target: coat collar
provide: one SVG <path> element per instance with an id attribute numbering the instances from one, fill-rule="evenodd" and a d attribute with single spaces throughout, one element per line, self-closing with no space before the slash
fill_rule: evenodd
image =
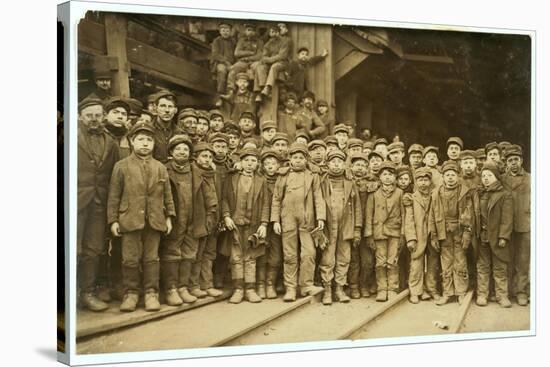
<path id="1" fill-rule="evenodd" d="M 497 191 L 493 191 L 490 195 L 488 203 L 488 212 L 490 213 L 492 209 L 500 199 L 504 196 L 505 192 L 506 191 L 502 188 L 501 190 Z"/>
<path id="2" fill-rule="evenodd" d="M 427 198 L 430 199 L 426 202 L 428 203 L 427 207 L 425 204 L 426 200 L 425 202 L 423 195 L 418 191 L 415 191 L 412 195 L 414 200 L 419 203 L 419 204 L 423 209 L 427 211 L 429 208 L 429 204 L 431 201 L 431 195 L 429 194 L 428 193 Z"/>
<path id="3" fill-rule="evenodd" d="M 89 139 L 86 133 L 82 129 L 78 129 L 78 144 L 86 153 L 91 159 L 94 159 L 93 155 L 92 155 L 90 146 L 89 145 Z M 107 157 L 108 151 L 108 144 L 111 137 L 106 133 L 101 134 L 104 138 L 104 148 L 101 160 L 100 162 L 96 162 L 98 166 L 101 166 L 105 161 Z"/>

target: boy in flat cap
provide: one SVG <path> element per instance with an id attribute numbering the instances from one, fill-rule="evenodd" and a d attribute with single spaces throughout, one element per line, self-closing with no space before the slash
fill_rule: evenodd
<path id="1" fill-rule="evenodd" d="M 235 61 L 235 57 L 234 53 L 236 45 L 235 39 L 231 36 L 232 26 L 226 22 L 220 22 L 218 26 L 220 35 L 213 40 L 211 47 L 210 69 L 217 83 L 217 90 L 218 94 L 226 94 L 227 77 L 228 71 Z"/>
<path id="2" fill-rule="evenodd" d="M 332 150 L 339 150 L 339 147 L 337 138 L 333 135 L 328 135 L 324 140 L 327 146 L 327 153 Z"/>
<path id="3" fill-rule="evenodd" d="M 239 157 L 237 151 L 239 149 L 241 142 L 241 135 L 240 128 L 236 124 L 231 121 L 227 121 L 222 131 L 228 138 L 228 157 L 231 163 L 234 164 L 239 161 Z"/>
<path id="4" fill-rule="evenodd" d="M 269 198 L 265 179 L 257 173 L 258 163 L 258 151 L 254 149 L 243 149 L 240 154 L 242 170 L 230 175 L 225 185 L 222 203 L 222 213 L 226 227 L 232 237 L 230 262 L 232 279 L 234 284 L 234 290 L 229 303 L 240 303 L 245 298 L 248 302 L 256 303 L 262 300 L 256 292 L 256 259 L 265 253 L 265 241 L 267 233 L 267 227 L 269 220 Z"/>
<path id="5" fill-rule="evenodd" d="M 198 121 L 198 115 L 197 111 L 193 108 L 184 108 L 177 114 L 177 118 L 176 127 L 179 130 L 178 133 L 183 133 L 187 135 L 193 141 L 197 141 L 196 134 L 197 127 Z"/>
<path id="6" fill-rule="evenodd" d="M 307 147 L 298 143 L 293 143 L 289 150 L 290 166 L 279 169 L 280 175 L 276 182 L 273 194 L 271 212 L 271 220 L 275 233 L 282 235 L 284 263 L 284 284 L 286 288 L 284 301 L 295 301 L 298 276 L 298 254 L 300 254 L 299 269 L 299 282 L 301 295 L 311 295 L 316 293 L 319 289 L 313 285 L 316 251 L 311 232 L 315 229 L 323 231 L 326 217 L 326 205 L 323 199 L 318 176 L 307 169 Z"/>
<path id="7" fill-rule="evenodd" d="M 230 98 L 224 99 L 225 103 L 217 103 L 216 105 L 222 108 L 226 116 L 229 116 L 229 120 L 238 121 L 242 113 L 246 111 L 255 113 L 256 109 L 256 105 L 254 99 L 254 93 L 249 90 L 249 77 L 247 73 L 236 73 L 235 87 L 236 85 L 236 92 L 232 94 Z"/>
<path id="8" fill-rule="evenodd" d="M 514 205 L 512 241 L 512 248 L 514 251 L 514 267 L 513 290 L 520 306 L 526 306 L 528 302 L 529 287 L 530 281 L 529 275 L 530 259 L 530 225 L 531 203 L 531 179 L 530 175 L 523 167 L 523 155 L 522 148 L 517 145 L 512 145 L 506 151 L 505 155 L 507 170 L 503 177 L 502 181 L 505 187 L 511 191 Z"/>
<path id="9" fill-rule="evenodd" d="M 189 293 L 189 280 L 193 263 L 196 258 L 200 241 L 212 232 L 217 222 L 216 218 L 218 202 L 215 190 L 198 174 L 194 170 L 190 160 L 193 149 L 191 139 L 186 135 L 176 135 L 169 141 L 169 151 L 172 158 L 166 165 L 171 185 L 176 213 L 172 231 L 161 243 L 160 251 L 161 269 L 161 277 L 167 305 L 177 306 L 183 303 L 194 303 L 198 298 Z"/>
<path id="10" fill-rule="evenodd" d="M 398 265 L 400 241 L 403 234 L 402 226 L 404 211 L 402 205 L 402 190 L 396 187 L 395 166 L 390 162 L 383 162 L 378 171 L 381 184 L 374 194 L 368 196 L 365 214 L 364 235 L 367 239 L 368 246 L 375 251 L 376 261 L 376 268 L 377 294 L 376 301 L 383 302 L 396 296 L 399 286 L 399 270 Z"/>
<path id="11" fill-rule="evenodd" d="M 311 57 L 309 55 L 309 49 L 302 45 L 297 52 L 297 59 L 290 61 L 286 73 L 287 75 L 286 82 L 288 89 L 296 93 L 296 95 L 301 97 L 305 91 L 309 90 L 309 83 L 307 69 L 316 65 L 324 60 L 328 54 L 328 50 L 324 49 L 320 55 Z"/>
<path id="12" fill-rule="evenodd" d="M 447 149 L 447 155 L 449 159 L 459 163 L 460 156 L 460 152 L 461 152 L 464 146 L 462 139 L 459 137 L 450 137 L 447 141 L 446 145 Z"/>
<path id="13" fill-rule="evenodd" d="M 96 291 L 100 262 L 100 256 L 106 253 L 107 194 L 112 170 L 119 158 L 117 144 L 105 130 L 102 123 L 104 112 L 102 101 L 98 99 L 86 98 L 78 104 L 78 191 L 77 249 L 78 265 L 78 283 L 80 290 L 80 300 L 83 306 L 93 311 L 105 311 L 109 305 L 99 298 Z M 109 301 L 109 297 L 103 296 L 104 301 Z"/>
<path id="14" fill-rule="evenodd" d="M 349 157 L 350 157 L 357 154 L 362 153 L 363 147 L 363 142 L 361 139 L 355 138 L 350 138 L 347 143 L 347 147 L 348 149 L 347 153 Z"/>
<path id="15" fill-rule="evenodd" d="M 213 133 L 221 132 L 224 126 L 224 116 L 220 110 L 214 109 L 209 111 L 208 115 L 209 119 L 209 130 L 212 134 Z"/>
<path id="16" fill-rule="evenodd" d="M 206 140 L 210 127 L 209 115 L 207 111 L 203 110 L 198 110 L 197 113 L 197 122 L 195 139 L 192 139 L 194 143 L 196 143 L 200 141 L 206 141 Z"/>
<path id="17" fill-rule="evenodd" d="M 351 248 L 357 248 L 361 240 L 362 215 L 360 197 L 352 180 L 345 177 L 345 169 L 346 155 L 342 151 L 334 150 L 327 155 L 328 173 L 321 178 L 321 190 L 326 203 L 327 225 L 325 229 L 328 235 L 328 246 L 323 250 L 319 268 L 324 290 L 322 301 L 324 305 L 332 305 L 332 281 L 335 283 L 334 295 L 336 301 L 349 302 L 350 298 L 345 293 L 343 289 L 346 283 L 351 255 Z"/>
<path id="18" fill-rule="evenodd" d="M 298 115 L 300 116 L 302 123 L 301 128 L 313 139 L 318 138 L 325 132 L 326 128 L 322 121 L 314 110 L 315 94 L 309 91 L 305 91 L 302 95 L 302 107 L 298 109 Z"/>
<path id="19" fill-rule="evenodd" d="M 167 147 L 170 138 L 177 133 L 175 124 L 173 119 L 177 112 L 176 102 L 176 98 L 174 94 L 168 91 L 163 91 L 156 94 L 155 104 L 155 108 L 157 115 L 153 123 L 155 138 L 153 157 L 163 163 L 168 162 L 168 154 Z"/>
<path id="20" fill-rule="evenodd" d="M 409 164 L 414 173 L 414 171 L 422 166 L 422 160 L 423 156 L 422 155 L 424 147 L 422 145 L 418 144 L 412 144 L 408 149 L 408 158 Z"/>
<path id="21" fill-rule="evenodd" d="M 405 193 L 412 193 L 414 187 L 412 178 L 413 176 L 410 167 L 405 165 L 396 166 L 396 172 L 397 186 Z"/>
<path id="22" fill-rule="evenodd" d="M 271 24 L 268 31 L 269 36 L 269 40 L 263 45 L 262 56 L 255 70 L 254 92 L 259 92 L 256 98 L 256 102 L 262 102 L 262 97 L 270 96 L 271 90 L 277 79 L 280 72 L 284 70 L 287 66 L 291 50 L 291 42 L 289 36 L 281 37 L 280 30 L 275 24 Z"/>
<path id="23" fill-rule="evenodd" d="M 485 148 L 480 148 L 475 151 L 476 164 L 477 163 L 476 167 L 476 171 L 478 175 L 479 177 L 481 173 L 481 169 L 486 160 L 486 155 Z"/>
<path id="24" fill-rule="evenodd" d="M 438 188 L 443 182 L 442 175 L 438 166 L 439 161 L 438 154 L 438 148 L 434 146 L 426 146 L 423 151 L 423 162 L 430 171 L 432 175 L 432 182 L 433 188 Z"/>
<path id="25" fill-rule="evenodd" d="M 277 132 L 274 136 L 272 140 L 272 149 L 278 153 L 280 157 L 282 166 L 286 166 L 288 162 L 288 154 L 289 142 L 289 138 L 287 134 L 282 132 Z"/>
<path id="26" fill-rule="evenodd" d="M 490 160 L 494 162 L 499 168 L 499 170 L 501 174 L 505 173 L 506 167 L 506 166 L 502 159 L 502 153 L 501 149 L 498 144 L 499 143 L 493 142 L 489 142 L 491 143 L 486 144 L 485 148 L 486 156 L 487 160 Z"/>
<path id="27" fill-rule="evenodd" d="M 256 116 L 253 112 L 249 111 L 245 111 L 241 113 L 238 122 L 238 124 L 241 131 L 241 139 L 243 140 L 247 138 L 253 138 L 256 142 L 257 147 L 262 143 L 260 137 L 255 134 L 256 122 Z"/>
<path id="28" fill-rule="evenodd" d="M 315 111 L 325 127 L 325 131 L 321 134 L 319 136 L 320 139 L 323 139 L 329 135 L 334 134 L 334 130 L 335 122 L 334 118 L 331 117 L 329 111 L 330 107 L 327 101 L 323 99 L 320 99 L 316 102 Z"/>
<path id="29" fill-rule="evenodd" d="M 107 133 L 116 141 L 119 149 L 119 158 L 121 159 L 127 157 L 130 153 L 129 143 L 127 139 L 127 135 L 129 126 L 128 118 L 130 111 L 130 107 L 128 103 L 121 98 L 117 97 L 112 97 L 105 100 L 104 105 L 105 117 L 103 122 Z"/>
<path id="30" fill-rule="evenodd" d="M 284 102 L 284 108 L 278 111 L 277 115 L 278 131 L 283 132 L 287 134 L 290 140 L 294 141 L 295 135 L 297 130 L 302 128 L 303 124 L 300 114 L 298 112 L 297 99 L 294 93 L 291 92 L 286 94 Z"/>
<path id="31" fill-rule="evenodd" d="M 454 296 L 458 296 L 458 302 L 461 304 L 468 289 L 469 278 L 466 252 L 472 241 L 472 233 L 474 222 L 474 215 L 472 191 L 458 183 L 459 168 L 455 161 L 447 161 L 442 165 L 443 183 L 440 187 L 434 188 L 432 192 L 432 204 L 430 215 L 431 246 L 440 253 L 442 272 L 442 281 L 443 295 L 435 304 L 444 305 Z"/>
<path id="32" fill-rule="evenodd" d="M 231 100 L 233 96 L 235 87 L 235 78 L 237 74 L 242 73 L 248 74 L 249 67 L 254 72 L 255 68 L 262 56 L 262 52 L 264 44 L 262 40 L 256 35 L 256 26 L 251 23 L 245 23 L 243 26 L 244 30 L 244 34 L 240 36 L 237 42 L 234 53 L 236 60 L 236 62 L 230 67 L 227 80 L 227 94 L 221 97 L 226 100 Z"/>
<path id="33" fill-rule="evenodd" d="M 309 143 L 309 135 L 303 130 L 298 130 L 295 136 L 295 142 L 297 142 L 303 144 L 307 146 Z"/>
<path id="34" fill-rule="evenodd" d="M 271 148 L 273 139 L 274 137 L 277 132 L 277 125 L 275 121 L 269 120 L 265 120 L 260 123 L 261 131 L 261 146 L 265 148 Z"/>
<path id="35" fill-rule="evenodd" d="M 368 157 L 373 150 L 374 149 L 374 145 L 373 142 L 369 141 L 367 141 L 363 143 L 363 147 L 362 152 Z"/>
<path id="36" fill-rule="evenodd" d="M 386 138 L 379 138 L 374 141 L 374 150 L 379 152 L 382 153 L 384 161 L 388 155 L 388 142 Z"/>
<path id="37" fill-rule="evenodd" d="M 370 297 L 369 285 L 372 285 L 374 278 L 374 254 L 371 248 L 366 245 L 366 238 L 362 237 L 360 245 L 352 248 L 348 275 L 348 279 L 350 290 L 350 298 L 355 299 L 363 297 Z M 350 157 L 351 171 L 360 199 L 361 207 L 361 213 L 364 213 L 369 192 L 369 181 L 367 180 L 368 170 L 368 156 L 363 153 L 356 153 Z"/>
<path id="38" fill-rule="evenodd" d="M 477 265 L 477 293 L 476 304 L 480 306 L 486 306 L 489 293 L 489 279 L 492 272 L 494 281 L 496 298 L 501 307 L 507 308 L 512 306 L 508 296 L 508 267 L 511 259 L 510 248 L 510 242 L 514 225 L 513 220 L 514 211 L 512 194 L 502 185 L 498 166 L 493 162 L 486 162 L 481 171 L 483 188 L 480 193 L 481 225 L 480 237 L 481 241 L 478 252 Z"/>
<path id="39" fill-rule="evenodd" d="M 107 217 L 112 233 L 115 237 L 122 237 L 123 282 L 125 286 L 125 294 L 119 310 L 124 311 L 134 311 L 138 302 L 140 286 L 139 266 L 143 271 L 143 280 L 142 287 L 145 294 L 145 310 L 150 311 L 156 311 L 161 308 L 158 300 L 159 282 L 159 242 L 162 234 L 170 235 L 172 228 L 172 218 L 176 215 L 168 173 L 166 167 L 152 157 L 155 142 L 154 137 L 155 132 L 152 126 L 145 124 L 136 124 L 129 135 L 133 149 L 130 156 L 120 161 L 114 166 L 110 184 L 107 211 Z"/>
<path id="40" fill-rule="evenodd" d="M 460 168 L 461 170 L 460 183 L 472 189 L 477 189 L 481 187 L 481 180 L 478 174 L 477 166 L 476 153 L 471 150 L 464 150 L 460 152 L 459 159 Z"/>
<path id="41" fill-rule="evenodd" d="M 189 277 L 188 288 L 189 293 L 195 297 L 202 298 L 208 295 L 214 296 L 218 296 L 222 293 L 213 287 L 213 261 L 215 258 L 216 247 L 214 243 L 208 241 L 217 228 L 216 226 L 219 214 L 218 209 L 221 205 L 221 201 L 217 194 L 216 187 L 216 171 L 213 164 L 213 159 L 215 152 L 210 143 L 200 142 L 193 145 L 194 161 L 192 164 L 193 174 L 197 176 L 198 181 L 210 193 L 213 191 L 217 201 L 216 212 L 213 219 L 209 216 L 208 219 L 214 222 L 207 225 L 207 231 L 201 231 L 200 236 L 196 236 L 199 240 L 196 256 L 191 267 L 191 272 Z"/>
<path id="42" fill-rule="evenodd" d="M 320 174 L 326 173 L 328 169 L 326 163 L 326 157 L 327 151 L 325 142 L 321 140 L 312 140 L 308 145 L 309 163 L 310 167 L 315 166 L 315 170 L 320 172 Z"/>
<path id="43" fill-rule="evenodd" d="M 273 223 L 269 223 L 267 229 L 265 254 L 257 259 L 257 294 L 262 298 L 272 299 L 277 298 L 276 286 L 277 278 L 282 267 L 283 256 L 282 251 L 282 243 L 281 236 L 277 234 L 273 231 Z M 261 173 L 264 177 L 267 188 L 267 196 L 269 199 L 267 202 L 269 213 L 271 210 L 271 200 L 276 181 L 278 176 L 277 173 L 281 163 L 279 154 L 275 151 L 268 148 L 264 148 L 261 153 L 260 157 L 261 163 Z"/>
<path id="44" fill-rule="evenodd" d="M 405 154 L 405 150 L 404 143 L 402 142 L 392 142 L 392 143 L 388 145 L 388 158 L 397 168 L 397 166 L 401 166 L 404 164 L 403 161 Z"/>
<path id="45" fill-rule="evenodd" d="M 350 131 L 351 130 L 349 126 L 344 124 L 339 124 L 335 126 L 334 131 L 334 135 L 336 138 L 338 142 L 338 147 L 341 151 L 346 152 L 347 150 L 347 144 L 349 139 Z"/>

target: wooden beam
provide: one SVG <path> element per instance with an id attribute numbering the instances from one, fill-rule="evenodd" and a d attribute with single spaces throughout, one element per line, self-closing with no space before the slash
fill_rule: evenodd
<path id="1" fill-rule="evenodd" d="M 129 71 L 126 46 L 127 30 L 127 19 L 123 15 L 112 13 L 105 13 L 105 36 L 107 52 L 107 56 L 115 56 L 118 60 L 118 68 L 114 75 L 112 89 L 114 95 L 118 95 L 124 97 L 130 97 L 129 76 Z"/>
<path id="2" fill-rule="evenodd" d="M 350 30 L 346 29 L 342 29 L 335 27 L 334 32 L 340 39 L 348 43 L 359 50 L 365 53 L 382 54 L 383 50 L 371 43 L 354 32 Z"/>
<path id="3" fill-rule="evenodd" d="M 96 23 L 82 18 L 78 26 L 78 44 L 79 49 L 92 54 L 103 55 L 107 54 L 107 50 L 105 36 L 105 27 L 101 24 Z"/>
<path id="4" fill-rule="evenodd" d="M 128 59 L 132 67 L 140 68 L 139 70 L 143 72 L 150 72 L 151 74 L 164 79 L 174 81 L 178 84 L 190 89 L 206 94 L 215 94 L 214 84 L 209 70 L 156 48 L 132 39 L 127 39 L 126 45 L 128 52 Z"/>
<path id="5" fill-rule="evenodd" d="M 339 80 L 347 74 L 353 69 L 361 63 L 368 58 L 369 55 L 356 50 L 352 50 L 349 54 L 339 61 L 336 64 L 334 68 L 334 75 L 335 81 Z"/>
<path id="6" fill-rule="evenodd" d="M 402 58 L 405 60 L 413 61 L 428 62 L 435 63 L 454 64 L 454 62 L 453 58 L 445 56 L 434 56 L 430 55 L 412 54 L 404 54 Z"/>

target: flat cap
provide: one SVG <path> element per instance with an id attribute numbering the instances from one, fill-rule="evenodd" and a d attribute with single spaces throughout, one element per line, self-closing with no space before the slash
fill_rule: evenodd
<path id="1" fill-rule="evenodd" d="M 388 153 L 390 153 L 398 151 L 405 151 L 405 147 L 403 142 L 397 141 L 399 142 L 392 142 L 392 143 L 388 145 Z"/>
<path id="2" fill-rule="evenodd" d="M 420 167 L 414 171 L 414 175 L 415 179 L 417 179 L 421 177 L 427 177 L 431 179 L 432 177 L 432 173 L 429 168 L 425 167 Z"/>
<path id="3" fill-rule="evenodd" d="M 111 110 L 115 108 L 121 107 L 126 110 L 127 113 L 129 114 L 131 110 L 130 106 L 123 98 L 119 97 L 111 97 L 104 101 L 104 109 L 106 113 Z"/>
<path id="4" fill-rule="evenodd" d="M 259 158 L 259 153 L 257 149 L 251 147 L 247 147 L 240 150 L 239 155 L 240 159 L 242 159 L 246 157 L 247 156 L 253 156 L 257 158 Z"/>
<path id="5" fill-rule="evenodd" d="M 309 142 L 310 139 L 308 133 L 303 130 L 298 130 L 295 135 L 295 140 L 299 137 L 301 137 L 305 139 Z"/>
<path id="6" fill-rule="evenodd" d="M 363 142 L 361 139 L 355 138 L 350 138 L 347 143 L 347 146 L 348 148 L 355 147 L 357 146 L 362 148 L 363 146 Z"/>
<path id="7" fill-rule="evenodd" d="M 388 170 L 393 173 L 395 174 L 396 170 L 396 169 L 395 165 L 391 162 L 387 161 L 383 161 L 379 168 L 378 175 L 380 175 L 384 170 Z"/>
<path id="8" fill-rule="evenodd" d="M 329 106 L 327 101 L 323 99 L 319 99 L 316 103 L 317 108 L 318 107 L 320 106 L 324 106 L 328 107 Z"/>
<path id="9" fill-rule="evenodd" d="M 357 160 L 363 160 L 367 162 L 368 164 L 369 160 L 369 156 L 361 152 L 358 152 L 353 154 L 350 157 L 350 162 L 352 163 Z"/>
<path id="10" fill-rule="evenodd" d="M 97 98 L 89 97 L 85 97 L 78 105 L 78 112 L 80 113 L 84 108 L 95 105 L 99 105 L 103 107 L 103 103 L 101 99 Z"/>
<path id="11" fill-rule="evenodd" d="M 177 134 L 170 138 L 168 145 L 168 151 L 170 151 L 175 147 L 180 144 L 183 143 L 189 146 L 190 151 L 193 152 L 193 145 L 191 140 L 188 135 L 184 134 Z"/>
<path id="12" fill-rule="evenodd" d="M 170 91 L 165 89 L 164 89 L 160 91 L 156 93 L 155 92 L 155 97 L 154 102 L 158 102 L 161 98 L 169 98 L 175 100 L 176 100 L 176 95 Z"/>
<path id="13" fill-rule="evenodd" d="M 197 118 L 201 118 L 204 119 L 209 120 L 209 113 L 205 110 L 198 110 L 196 111 L 197 115 Z"/>
<path id="14" fill-rule="evenodd" d="M 490 151 L 494 149 L 498 149 L 500 152 L 500 147 L 499 147 L 497 142 L 491 142 L 487 144 L 486 144 L 485 148 L 485 152 L 488 153 Z"/>
<path id="15" fill-rule="evenodd" d="M 311 91 L 305 91 L 302 95 L 302 100 L 306 98 L 309 98 L 313 100 L 314 102 L 315 98 L 315 94 Z"/>
<path id="16" fill-rule="evenodd" d="M 132 128 L 129 135 L 133 138 L 137 133 L 142 132 L 147 132 L 152 135 L 155 133 L 154 128 L 151 124 L 144 122 L 137 122 Z"/>
<path id="17" fill-rule="evenodd" d="M 285 98 L 285 102 L 290 99 L 294 99 L 292 100 L 297 101 L 297 97 L 295 93 L 294 92 L 290 92 L 286 94 Z"/>
<path id="18" fill-rule="evenodd" d="M 263 148 L 265 149 L 262 149 L 260 154 L 260 158 L 262 161 L 266 158 L 271 157 L 273 157 L 280 161 L 281 159 L 281 158 L 280 154 L 276 151 L 272 149 L 268 148 Z"/>
<path id="19" fill-rule="evenodd" d="M 291 144 L 289 150 L 289 155 L 291 155 L 295 153 L 300 152 L 304 154 L 306 157 L 308 154 L 307 147 L 305 144 L 297 142 L 295 142 Z"/>
<path id="20" fill-rule="evenodd" d="M 386 158 L 383 153 L 379 151 L 374 150 L 369 153 L 368 157 L 369 161 L 372 157 L 376 156 L 382 159 L 383 161 Z"/>
<path id="21" fill-rule="evenodd" d="M 346 132 L 348 134 L 350 133 L 350 129 L 348 125 L 342 124 L 337 124 L 334 128 L 334 134 L 335 134 L 339 132 Z"/>
<path id="22" fill-rule="evenodd" d="M 342 151 L 338 149 L 334 149 L 327 153 L 327 156 L 326 161 L 328 162 L 333 159 L 335 158 L 339 158 L 343 160 L 346 160 L 346 154 Z"/>
<path id="23" fill-rule="evenodd" d="M 462 150 L 464 146 L 463 141 L 460 137 L 450 137 L 447 141 L 446 145 L 447 147 L 451 144 L 455 144 L 459 145 Z"/>
<path id="24" fill-rule="evenodd" d="M 220 21 L 219 20 L 218 25 L 219 28 L 224 27 L 232 28 L 232 24 L 228 23 L 230 22 L 224 21 Z"/>
<path id="25" fill-rule="evenodd" d="M 191 117 L 198 118 L 197 111 L 193 108 L 185 108 L 180 111 L 179 112 L 177 116 L 178 119 L 183 119 L 187 117 Z"/>
<path id="26" fill-rule="evenodd" d="M 289 143 L 289 139 L 288 134 L 281 132 L 277 132 L 274 136 L 271 141 L 273 143 L 278 140 L 283 140 Z"/>
<path id="27" fill-rule="evenodd" d="M 112 73 L 111 71 L 107 69 L 102 68 L 100 69 L 95 70 L 94 74 L 94 78 L 95 80 L 100 79 L 112 79 Z"/>
<path id="28" fill-rule="evenodd" d="M 324 142 L 328 145 L 329 144 L 333 144 L 338 145 L 338 141 L 334 135 L 330 135 L 324 138 Z"/>
<path id="29" fill-rule="evenodd" d="M 224 133 L 221 132 L 211 133 L 208 139 L 208 142 L 212 144 L 215 142 L 219 141 L 223 142 L 228 143 L 229 139 L 227 135 Z"/>
<path id="30" fill-rule="evenodd" d="M 317 139 L 308 143 L 308 149 L 311 150 L 315 149 L 315 148 L 320 146 L 326 149 L 326 144 L 323 140 Z"/>
<path id="31" fill-rule="evenodd" d="M 234 80 L 241 80 L 239 79 L 247 80 L 248 82 L 249 78 L 249 75 L 247 73 L 243 72 L 240 72 L 236 74 L 236 79 Z"/>
<path id="32" fill-rule="evenodd" d="M 418 152 L 418 153 L 422 154 L 423 152 L 424 147 L 422 145 L 415 143 L 416 144 L 412 144 L 408 149 L 408 153 L 409 155 L 414 152 Z"/>
<path id="33" fill-rule="evenodd" d="M 229 120 L 224 123 L 224 127 L 222 128 L 222 132 L 226 134 L 229 134 L 241 136 L 241 132 L 239 126 L 237 125 L 232 121 Z"/>
<path id="34" fill-rule="evenodd" d="M 388 142 L 386 138 L 379 138 L 374 141 L 374 147 L 375 147 L 380 144 L 388 145 Z"/>
<path id="35" fill-rule="evenodd" d="M 396 168 L 396 177 L 399 177 L 405 174 L 408 174 L 411 179 L 413 177 L 412 172 L 409 166 L 405 165 L 401 165 L 397 167 Z"/>
<path id="36" fill-rule="evenodd" d="M 257 27 L 255 23 L 250 22 L 246 22 L 243 24 L 243 28 L 251 28 L 256 29 Z"/>
<path id="37" fill-rule="evenodd" d="M 462 150 L 460 153 L 459 157 L 462 161 L 462 159 L 471 158 L 475 159 L 476 157 L 476 152 L 475 152 L 472 150 Z"/>
<path id="38" fill-rule="evenodd" d="M 437 147 L 433 146 L 428 146 L 423 149 L 422 156 L 425 157 L 427 153 L 434 151 L 437 155 L 439 151 L 439 149 Z"/>
<path id="39" fill-rule="evenodd" d="M 129 105 L 130 109 L 130 113 L 135 115 L 139 115 L 143 109 L 143 103 L 137 99 L 133 98 L 125 98 L 124 101 Z"/>
<path id="40" fill-rule="evenodd" d="M 193 147 L 193 149 L 194 153 L 198 153 L 202 151 L 206 150 L 210 151 L 212 154 L 216 154 L 215 153 L 211 145 L 211 144 L 204 142 L 197 142 Z"/>
<path id="41" fill-rule="evenodd" d="M 209 119 L 211 119 L 215 117 L 215 116 L 219 116 L 223 118 L 221 119 L 224 119 L 224 117 L 220 110 L 216 109 L 213 109 L 209 111 Z"/>
<path id="42" fill-rule="evenodd" d="M 370 150 L 374 149 L 374 143 L 371 141 L 368 141 L 364 142 L 362 146 L 364 150 L 365 149 L 372 149 Z"/>
<path id="43" fill-rule="evenodd" d="M 505 157 L 507 158 L 511 156 L 518 156 L 522 157 L 523 155 L 523 151 L 520 145 L 511 145 L 505 149 Z"/>
<path id="44" fill-rule="evenodd" d="M 452 170 L 458 173 L 459 171 L 459 167 L 457 163 L 455 161 L 451 160 L 448 160 L 444 162 L 441 168 L 441 172 L 443 173 L 449 170 Z"/>
<path id="45" fill-rule="evenodd" d="M 487 160 L 483 165 L 481 171 L 482 173 L 484 170 L 488 170 L 491 171 L 496 178 L 500 181 L 501 178 L 500 173 L 499 167 L 491 160 Z"/>
<path id="46" fill-rule="evenodd" d="M 254 113 L 250 111 L 243 111 L 240 115 L 239 119 L 248 118 L 254 121 L 255 121 L 256 117 Z"/>
<path id="47" fill-rule="evenodd" d="M 262 131 L 266 129 L 273 129 L 271 128 L 277 129 L 277 124 L 275 121 L 271 120 L 266 120 L 262 122 L 261 122 L 260 126 Z"/>
<path id="48" fill-rule="evenodd" d="M 486 153 L 485 148 L 480 148 L 475 151 L 475 158 L 478 159 L 486 158 Z"/>

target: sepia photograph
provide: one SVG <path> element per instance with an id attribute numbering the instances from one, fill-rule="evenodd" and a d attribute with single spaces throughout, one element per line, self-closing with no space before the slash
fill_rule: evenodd
<path id="1" fill-rule="evenodd" d="M 68 308 L 58 312 L 58 333 L 64 340 L 74 334 L 76 355 L 91 355 L 352 340 L 399 342 L 400 338 L 498 337 L 503 331 L 533 335 L 534 262 L 531 256 L 531 190 L 533 118 L 532 104 L 533 38 L 530 32 L 391 25 L 342 24 L 316 18 L 302 22 L 285 20 L 284 16 L 233 13 L 228 17 L 173 14 L 168 7 L 163 13 L 87 10 L 77 21 L 76 95 L 70 100 L 77 112 L 69 134 L 64 133 L 63 101 L 58 109 L 58 142 L 60 149 L 74 136 L 76 172 L 76 243 L 67 242 L 76 260 L 76 289 L 65 292 L 76 299 L 75 333 L 65 335 Z M 64 268 L 61 278 L 74 273 Z"/>

